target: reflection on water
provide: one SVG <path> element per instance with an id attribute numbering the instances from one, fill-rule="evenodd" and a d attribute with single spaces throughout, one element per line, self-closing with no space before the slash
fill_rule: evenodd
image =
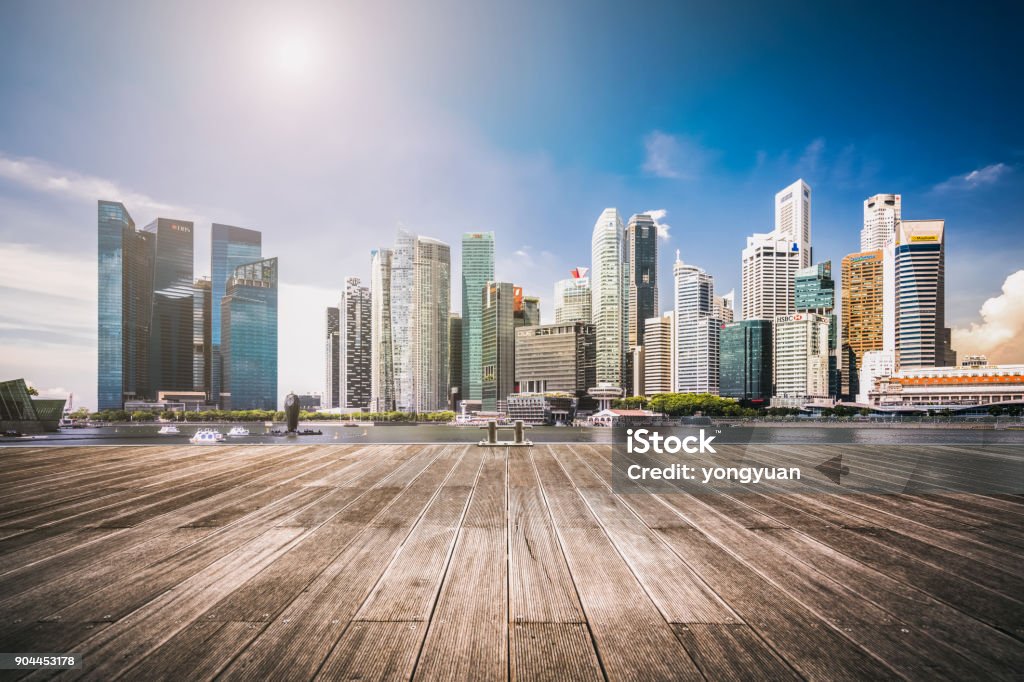
<path id="1" fill-rule="evenodd" d="M 794 443 L 921 444 L 1024 444 L 1024 431 L 956 428 L 915 428 L 863 425 L 848 427 L 822 427 L 810 424 L 798 426 L 725 427 L 717 436 L 719 442 L 750 443 Z M 275 436 L 268 433 L 271 429 L 262 424 L 245 424 L 250 436 L 228 438 L 227 442 L 236 444 L 389 443 L 443 442 L 458 443 L 473 443 L 483 438 L 483 430 L 473 427 L 457 427 L 445 425 L 389 425 L 345 427 L 339 424 L 314 423 L 299 427 L 322 430 L 322 435 L 298 436 Z M 159 425 L 144 425 L 123 425 L 98 428 L 66 430 L 58 434 L 47 434 L 28 439 L 0 438 L 2 445 L 39 445 L 188 444 L 188 439 L 200 428 L 216 428 L 226 434 L 233 424 L 179 424 L 179 435 L 158 435 Z M 606 428 L 536 427 L 527 431 L 527 437 L 535 442 L 612 442 L 613 430 Z"/>

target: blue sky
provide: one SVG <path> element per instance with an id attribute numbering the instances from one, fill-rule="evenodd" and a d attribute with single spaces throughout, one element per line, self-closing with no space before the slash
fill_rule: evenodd
<path id="1" fill-rule="evenodd" d="M 320 310 L 335 301 L 346 275 L 368 276 L 369 249 L 392 241 L 398 225 L 457 244 L 462 231 L 491 228 L 497 233 L 498 275 L 539 296 L 549 318 L 553 282 L 577 265 L 588 265 L 592 223 L 607 205 L 631 213 L 660 208 L 670 229 L 661 253 L 661 308 L 671 307 L 671 264 L 675 249 L 713 274 L 720 293 L 737 287 L 745 235 L 771 229 L 773 193 L 801 176 L 814 188 L 812 236 L 816 258 L 837 260 L 857 248 L 863 198 L 878 192 L 902 192 L 905 217 L 947 219 L 948 320 L 958 329 L 961 347 L 988 352 L 1005 361 L 1024 361 L 1024 283 L 1009 277 L 1024 267 L 1024 145 L 1020 8 L 1007 1 L 966 7 L 952 3 L 734 3 L 434 2 L 430 3 L 0 2 L 0 248 L 9 267 L 0 276 L 0 375 L 24 375 L 43 389 L 69 389 L 90 405 L 95 392 L 95 200 L 122 199 L 140 225 L 159 215 L 198 221 L 197 274 L 208 270 L 209 222 L 227 222 L 263 230 L 265 254 L 282 258 L 281 390 L 318 390 L 321 379 Z"/>

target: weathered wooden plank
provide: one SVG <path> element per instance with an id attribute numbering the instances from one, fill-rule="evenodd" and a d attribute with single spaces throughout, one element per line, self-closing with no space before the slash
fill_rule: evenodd
<path id="1" fill-rule="evenodd" d="M 526 622 L 512 624 L 510 634 L 510 679 L 514 681 L 569 682 L 593 680 L 605 680 L 586 625 L 579 623 L 554 623 Z"/>
<path id="2" fill-rule="evenodd" d="M 315 679 L 320 680 L 358 680 L 362 681 L 385 680 L 410 680 L 416 661 L 417 654 L 427 626 L 425 621 L 403 622 L 376 622 L 358 621 L 352 623 L 346 631 L 346 635 L 327 659 Z"/>
<path id="3" fill-rule="evenodd" d="M 791 668 L 746 624 L 729 624 L 682 623 L 673 625 L 677 636 L 704 676 L 709 680 L 792 679 L 801 679 L 799 675 Z"/>
<path id="4" fill-rule="evenodd" d="M 261 632 L 263 625 L 259 623 L 210 621 L 196 620 L 148 654 L 133 662 L 129 661 L 116 675 L 120 679 L 177 681 L 186 678 L 190 680 L 211 680 L 229 664 L 234 654 L 254 639 Z"/>

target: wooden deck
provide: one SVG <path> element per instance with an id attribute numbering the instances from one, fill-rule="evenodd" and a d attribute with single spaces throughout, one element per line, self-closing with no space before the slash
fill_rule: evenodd
<path id="1" fill-rule="evenodd" d="M 1024 498 L 974 495 L 612 495 L 610 446 L 558 445 L 508 450 L 459 445 L 124 447 L 0 449 L 0 652 L 72 652 L 84 654 L 84 668 L 63 675 L 98 679 L 551 679 L 592 680 L 787 678 L 1010 678 L 1024 669 Z M 3 680 L 27 675 L 6 670 Z"/>

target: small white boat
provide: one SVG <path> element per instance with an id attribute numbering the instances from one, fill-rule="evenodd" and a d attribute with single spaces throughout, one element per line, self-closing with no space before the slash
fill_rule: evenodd
<path id="1" fill-rule="evenodd" d="M 249 430 L 244 427 L 240 426 L 235 426 L 230 429 L 227 434 L 228 437 L 232 437 L 249 436 L 250 434 Z"/>
<path id="2" fill-rule="evenodd" d="M 175 435 L 180 434 L 180 430 L 177 426 L 173 425 L 164 425 L 159 429 L 158 434 L 161 435 Z"/>
<path id="3" fill-rule="evenodd" d="M 198 445 L 210 445 L 223 442 L 225 438 L 223 434 L 216 430 L 204 428 L 199 430 L 189 439 L 190 443 Z"/>

